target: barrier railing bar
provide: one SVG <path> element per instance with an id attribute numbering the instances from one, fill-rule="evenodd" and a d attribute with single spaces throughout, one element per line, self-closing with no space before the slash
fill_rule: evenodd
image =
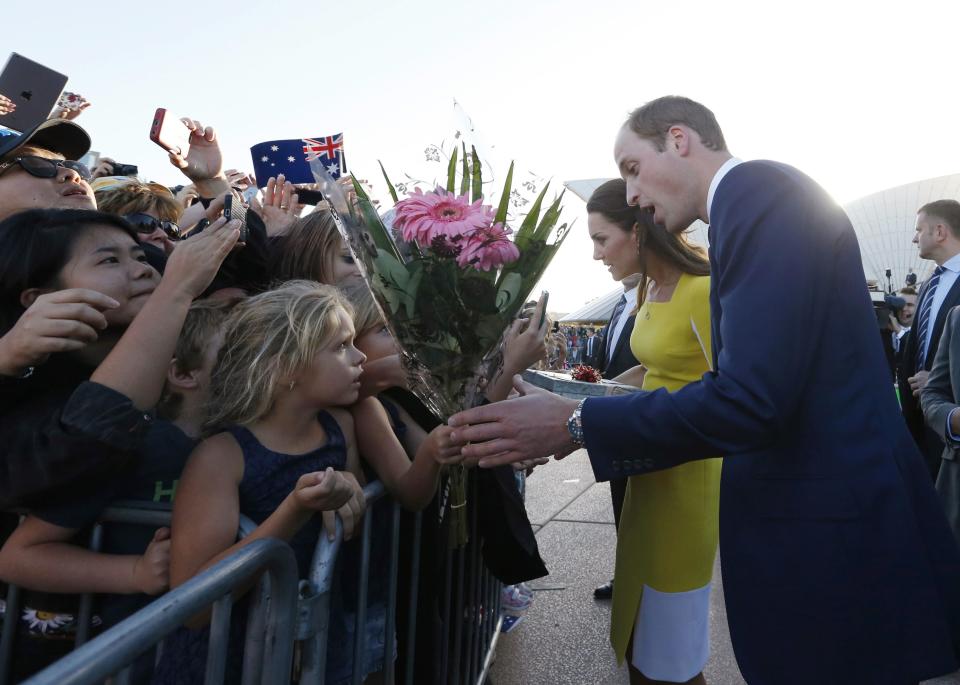
<path id="1" fill-rule="evenodd" d="M 94 595 L 91 593 L 83 593 L 80 598 L 79 608 L 77 618 L 77 629 L 74 642 L 75 648 L 80 647 L 88 641 L 92 627 L 92 612 Z M 102 549 L 103 533 L 103 526 L 98 522 L 93 527 L 90 538 L 89 549 L 94 552 L 98 552 Z"/>
<path id="2" fill-rule="evenodd" d="M 398 592 L 399 551 L 400 535 L 400 507 L 398 501 L 393 501 L 391 507 L 392 511 L 391 520 L 391 541 L 390 560 L 388 576 L 388 589 L 384 633 L 383 677 L 385 685 L 395 685 L 394 640 L 396 621 L 396 608 Z"/>
<path id="3" fill-rule="evenodd" d="M 263 683 L 280 683 L 288 680 L 292 654 L 292 634 L 287 634 L 286 629 L 293 624 L 297 574 L 295 557 L 290 547 L 274 538 L 255 541 L 163 596 L 28 680 L 23 685 L 88 685 L 102 680 L 133 661 L 162 637 L 172 632 L 193 615 L 230 592 L 239 584 L 247 582 L 266 569 L 271 577 L 271 620 L 268 627 L 268 638 Z"/>
<path id="4" fill-rule="evenodd" d="M 230 634 L 230 620 L 233 603 L 231 594 L 229 593 L 214 602 L 209 630 L 209 638 L 204 685 L 222 685 L 225 677 Z"/>
<path id="5" fill-rule="evenodd" d="M 448 548 L 446 551 L 444 589 L 443 613 L 441 626 L 450 626 L 452 587 L 453 559 L 454 554 L 453 550 Z M 449 678 L 449 673 L 448 668 L 449 662 L 450 642 L 448 634 L 442 637 L 441 666 L 440 673 L 445 680 Z M 441 526 L 441 535 L 444 530 Z M 451 525 L 448 521 L 447 526 Z"/>
<path id="6" fill-rule="evenodd" d="M 482 670 L 479 676 L 475 682 L 475 685 L 484 685 L 494 658 L 496 647 L 498 641 L 503 620 L 503 616 L 498 616 L 491 636 L 490 643 L 484 661 Z"/>
<path id="7" fill-rule="evenodd" d="M 382 498 L 385 491 L 383 485 L 380 481 L 375 481 L 364 488 L 363 492 L 367 500 L 367 512 L 363 518 L 363 536 L 360 540 L 361 549 L 360 554 L 360 585 L 357 592 L 357 607 L 356 622 L 353 633 L 353 685 L 362 685 L 364 678 L 364 673 L 366 669 L 362 666 L 367 649 L 367 602 L 369 595 L 370 571 L 370 545 L 373 535 L 373 507 L 378 499 Z"/>
<path id="8" fill-rule="evenodd" d="M 12 668 L 12 659 L 14 640 L 20 613 L 20 589 L 17 585 L 9 584 L 7 592 L 2 636 L 0 636 L 0 685 L 8 685 Z"/>
<path id="9" fill-rule="evenodd" d="M 111 685 L 131 685 L 132 680 L 132 666 L 127 666 L 115 675 L 111 680 Z"/>
<path id="10" fill-rule="evenodd" d="M 418 605 L 420 561 L 421 555 L 423 512 L 417 512 L 414 521 L 410 578 L 410 592 L 409 609 L 406 642 L 406 655 L 404 685 L 413 685 L 414 669 L 416 654 L 417 611 Z"/>
<path id="11" fill-rule="evenodd" d="M 481 575 L 479 565 L 478 514 L 476 505 L 470 511 L 470 536 L 471 541 L 469 565 L 469 580 L 468 587 L 470 602 L 469 600 L 468 652 L 464 682 L 472 682 L 480 668 L 480 657 L 479 653 L 480 637 L 480 622 L 484 608 L 481 591 Z M 477 486 L 473 486 L 470 497 L 476 502 L 477 495 Z M 477 479 L 472 479 L 475 485 Z"/>
<path id="12" fill-rule="evenodd" d="M 463 645 L 463 630 L 465 621 L 464 616 L 465 564 L 466 552 L 465 548 L 461 548 L 456 551 L 457 567 L 457 581 L 456 586 L 457 590 L 454 608 L 454 653 L 450 671 L 459 682 L 462 675 L 460 671 Z"/>

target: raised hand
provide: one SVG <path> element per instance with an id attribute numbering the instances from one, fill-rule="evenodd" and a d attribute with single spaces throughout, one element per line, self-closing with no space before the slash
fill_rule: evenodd
<path id="1" fill-rule="evenodd" d="M 313 511 L 320 511 L 335 510 L 347 503 L 354 495 L 354 489 L 349 479 L 345 477 L 345 473 L 329 467 L 323 472 L 316 472 L 305 474 L 299 478 L 294 490 L 294 495 L 296 502 L 301 508 Z"/>
<path id="2" fill-rule="evenodd" d="M 16 110 L 16 104 L 11 100 L 2 94 L 0 94 L 0 116 L 6 115 L 11 113 Z"/>
<path id="3" fill-rule="evenodd" d="M 175 248 L 168 258 L 160 287 L 167 285 L 177 288 L 193 299 L 200 296 L 213 280 L 223 261 L 237 243 L 240 233 L 240 221 L 234 220 L 228 222 L 221 216 L 206 230 L 177 243 Z"/>
<path id="4" fill-rule="evenodd" d="M 275 178 L 271 177 L 268 181 L 263 194 L 264 199 L 262 204 L 254 198 L 251 203 L 251 209 L 259 215 L 265 224 L 267 235 L 272 237 L 285 234 L 297 219 L 299 215 L 298 197 L 296 193 L 296 187 L 291 183 L 286 182 L 285 178 L 282 174 Z"/>
<path id="5" fill-rule="evenodd" d="M 169 588 L 170 542 L 170 528 L 163 527 L 156 531 L 151 542 L 144 554 L 135 561 L 133 569 L 134 586 L 146 595 L 160 595 Z"/>
<path id="6" fill-rule="evenodd" d="M 76 351 L 97 340 L 98 332 L 107 328 L 107 321 L 102 312 L 119 306 L 115 300 L 96 291 L 84 289 L 68 289 L 40 295 L 21 316 L 11 330 L 0 339 L 0 375 L 18 376 L 28 368 L 43 363 L 51 353 Z"/>
<path id="7" fill-rule="evenodd" d="M 71 93 L 64 93 L 60 102 L 68 102 L 67 107 L 59 103 L 48 118 L 51 119 L 62 119 L 70 121 L 75 120 L 92 104 L 79 94 Z"/>
<path id="8" fill-rule="evenodd" d="M 201 181 L 214 178 L 223 178 L 223 167 L 222 154 L 214 127 L 204 127 L 199 121 L 186 118 L 180 120 L 191 133 L 189 139 L 189 147 L 184 156 L 176 152 L 171 152 L 169 156 L 171 163 L 179 169 L 195 183 Z"/>

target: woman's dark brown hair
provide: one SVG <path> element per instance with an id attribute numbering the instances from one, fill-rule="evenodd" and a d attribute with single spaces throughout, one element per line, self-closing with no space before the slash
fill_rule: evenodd
<path id="1" fill-rule="evenodd" d="M 669 266 L 691 275 L 704 276 L 710 274 L 709 261 L 703 248 L 690 242 L 685 233 L 670 233 L 664 226 L 655 224 L 651 213 L 626 204 L 626 183 L 621 179 L 612 179 L 598 187 L 587 202 L 587 213 L 599 213 L 626 232 L 637 231 L 641 279 L 638 286 L 638 309 L 643 303 L 649 280 L 647 272 L 647 256 L 652 254 Z"/>
<path id="2" fill-rule="evenodd" d="M 286 235 L 282 237 L 275 249 L 270 268 L 271 279 L 277 283 L 300 279 L 306 279 L 333 286 L 333 268 L 335 260 L 339 257 L 343 242 L 336 224 L 330 212 L 316 211 L 295 222 Z"/>

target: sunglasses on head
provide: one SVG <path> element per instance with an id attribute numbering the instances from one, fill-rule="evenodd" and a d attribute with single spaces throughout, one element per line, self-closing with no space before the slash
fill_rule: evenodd
<path id="1" fill-rule="evenodd" d="M 11 161 L 0 164 L 0 175 L 13 166 L 18 165 L 25 171 L 36 178 L 55 178 L 58 174 L 61 167 L 73 170 L 85 181 L 90 181 L 91 177 L 89 169 L 83 164 L 77 161 L 53 159 L 30 155 L 13 158 Z"/>
<path id="2" fill-rule="evenodd" d="M 128 214 L 124 217 L 134 228 L 138 233 L 147 234 L 153 233 L 155 230 L 160 229 L 172 240 L 179 240 L 181 237 L 181 230 L 177 223 L 170 221 L 160 220 L 147 214 L 141 213 Z"/>

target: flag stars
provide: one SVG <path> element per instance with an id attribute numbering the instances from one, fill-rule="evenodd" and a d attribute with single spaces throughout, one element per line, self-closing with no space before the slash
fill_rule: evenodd
<path id="1" fill-rule="evenodd" d="M 268 162 L 269 160 L 268 156 L 265 155 L 261 157 L 261 162 Z"/>
<path id="2" fill-rule="evenodd" d="M 288 156 L 287 159 L 288 162 L 295 162 L 296 160 L 294 156 Z"/>
<path id="3" fill-rule="evenodd" d="M 279 148 L 277 145 L 272 145 L 271 147 L 271 151 L 276 152 L 280 149 Z"/>

